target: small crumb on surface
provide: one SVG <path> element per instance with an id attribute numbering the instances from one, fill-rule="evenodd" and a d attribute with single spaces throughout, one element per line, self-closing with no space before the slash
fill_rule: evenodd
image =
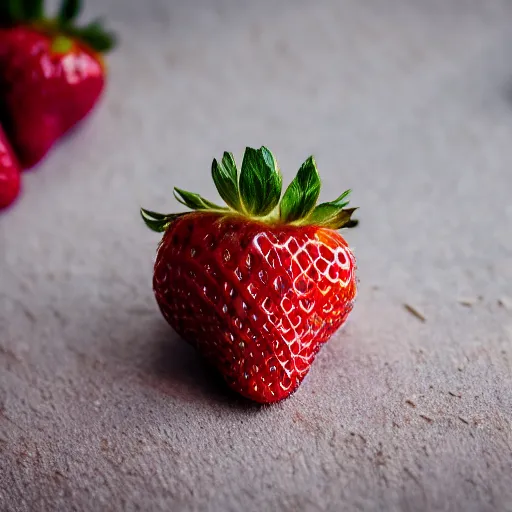
<path id="1" fill-rule="evenodd" d="M 414 408 L 416 408 L 416 405 L 412 400 L 408 399 L 404 402 Z"/>
<path id="2" fill-rule="evenodd" d="M 424 323 L 426 322 L 426 317 L 416 309 L 412 306 L 406 303 L 402 306 L 404 306 L 405 310 L 409 312 L 410 314 L 414 316 L 419 320 Z"/>
<path id="3" fill-rule="evenodd" d="M 478 301 L 478 297 L 462 297 L 457 299 L 457 302 L 461 305 L 470 308 L 475 305 Z"/>
<path id="4" fill-rule="evenodd" d="M 507 310 L 512 311 L 512 298 L 504 296 L 502 297 L 500 297 L 497 302 L 499 306 Z"/>

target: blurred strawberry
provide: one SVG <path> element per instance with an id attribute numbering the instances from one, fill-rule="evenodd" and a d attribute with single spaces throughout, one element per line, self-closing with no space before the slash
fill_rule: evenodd
<path id="1" fill-rule="evenodd" d="M 12 204 L 19 194 L 20 188 L 20 167 L 4 132 L 0 125 L 0 210 Z"/>
<path id="2" fill-rule="evenodd" d="M 0 9 L 0 96 L 2 104 L 1 110 L 4 125 L 23 168 L 29 168 L 37 164 L 47 153 L 56 141 L 90 112 L 96 104 L 105 86 L 106 70 L 102 55 L 114 46 L 114 37 L 103 29 L 99 20 L 82 27 L 76 26 L 75 21 L 81 9 L 81 0 L 64 0 L 56 18 L 44 17 L 43 0 L 3 0 Z"/>

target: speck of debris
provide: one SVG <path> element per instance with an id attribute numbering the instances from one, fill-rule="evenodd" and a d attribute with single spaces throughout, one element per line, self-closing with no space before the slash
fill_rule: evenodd
<path id="1" fill-rule="evenodd" d="M 512 299 L 509 297 L 504 296 L 500 298 L 499 298 L 497 302 L 499 306 L 504 308 L 504 309 L 512 311 Z"/>
<path id="2" fill-rule="evenodd" d="M 406 402 L 405 403 L 409 405 L 414 408 L 416 408 L 416 405 L 412 400 L 408 399 L 404 401 Z"/>
<path id="3" fill-rule="evenodd" d="M 429 423 L 433 423 L 434 421 L 433 419 L 423 414 L 420 414 L 420 417 Z"/>
<path id="4" fill-rule="evenodd" d="M 406 311 L 407 311 L 412 315 L 416 317 L 419 320 L 424 323 L 426 322 L 426 317 L 416 309 L 412 306 L 406 303 L 403 305 Z"/>
<path id="5" fill-rule="evenodd" d="M 467 425 L 469 425 L 469 421 L 468 421 L 462 417 L 460 416 L 459 415 L 458 419 Z"/>
<path id="6" fill-rule="evenodd" d="M 468 297 L 464 298 L 460 298 L 458 299 L 458 303 L 463 306 L 470 308 L 478 301 L 478 298 Z"/>
<path id="7" fill-rule="evenodd" d="M 461 398 L 461 394 L 453 393 L 455 392 L 448 391 L 448 394 L 454 397 Z"/>

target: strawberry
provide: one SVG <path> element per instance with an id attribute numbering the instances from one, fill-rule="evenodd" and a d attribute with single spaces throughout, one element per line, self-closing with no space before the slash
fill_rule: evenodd
<path id="1" fill-rule="evenodd" d="M 114 41 L 113 36 L 103 30 L 100 22 L 95 21 L 83 27 L 77 27 L 74 23 L 82 3 L 78 0 L 64 0 L 57 17 L 53 20 L 43 17 L 43 0 L 2 0 L 0 11 L 0 96 L 2 103 L 1 110 L 6 130 L 18 155 L 21 164 L 25 169 L 34 166 L 43 158 L 58 139 L 87 115 L 96 104 L 105 86 L 106 68 L 101 54 L 112 48 Z"/>
<path id="2" fill-rule="evenodd" d="M 0 210 L 12 204 L 17 197 L 20 191 L 20 168 L 9 142 L 1 126 L 0 127 Z"/>
<path id="3" fill-rule="evenodd" d="M 356 265 L 354 255 L 337 229 L 356 225 L 351 216 L 356 208 L 346 208 L 349 189 L 334 201 L 316 205 L 321 185 L 314 158 L 307 159 L 281 198 L 282 177 L 272 153 L 264 147 L 258 150 L 247 147 L 239 173 L 232 154 L 225 152 L 221 161 L 213 160 L 212 175 L 219 193 L 228 206 L 219 206 L 194 193 L 174 188 L 175 198 L 194 212 L 163 215 L 142 209 L 141 214 L 148 227 L 164 234 L 159 247 L 154 268 L 153 286 L 157 302 L 165 318 L 180 336 L 197 348 L 221 373 L 230 387 L 245 397 L 261 403 L 278 402 L 294 392 L 307 374 L 320 348 L 344 323 L 353 307 L 356 291 Z"/>

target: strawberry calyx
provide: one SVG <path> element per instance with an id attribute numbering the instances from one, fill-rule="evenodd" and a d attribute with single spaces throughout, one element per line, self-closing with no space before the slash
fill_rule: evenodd
<path id="1" fill-rule="evenodd" d="M 98 19 L 91 22 L 84 26 L 78 26 L 75 22 L 82 9 L 82 0 L 63 0 L 55 18 L 49 18 L 45 17 L 44 0 L 2 0 L 0 7 L 0 27 L 10 27 L 18 25 L 25 25 L 30 26 L 53 37 L 52 49 L 58 53 L 64 53 L 73 47 L 73 41 L 78 41 L 88 46 L 98 53 L 105 53 L 111 50 L 115 45 L 116 39 L 114 34 L 104 29 L 102 21 Z"/>
<path id="2" fill-rule="evenodd" d="M 351 190 L 347 190 L 333 201 L 317 204 L 321 187 L 321 182 L 314 157 L 310 156 L 301 166 L 296 176 L 282 195 L 282 175 L 273 154 L 265 147 L 255 149 L 247 147 L 239 171 L 232 153 L 225 152 L 221 160 L 214 159 L 212 165 L 212 177 L 220 196 L 228 206 L 220 206 L 196 194 L 174 187 L 174 197 L 181 203 L 194 211 L 204 211 L 226 215 L 239 215 L 251 220 L 273 225 L 289 225 L 300 226 L 315 225 L 337 230 L 356 226 L 358 221 L 351 218 L 357 208 L 346 208 Z M 158 232 L 164 232 L 175 219 L 190 212 L 165 215 L 141 208 L 141 215 L 148 228 Z"/>

